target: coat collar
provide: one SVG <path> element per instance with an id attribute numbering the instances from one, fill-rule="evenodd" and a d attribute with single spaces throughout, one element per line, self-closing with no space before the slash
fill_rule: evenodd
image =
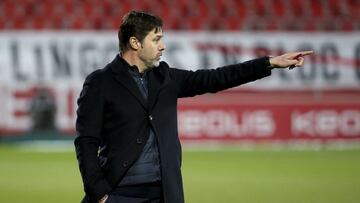
<path id="1" fill-rule="evenodd" d="M 159 69 L 159 67 L 153 69 L 148 71 L 148 86 L 149 84 L 148 91 L 148 102 L 146 102 L 139 89 L 137 85 L 127 70 L 132 67 L 118 54 L 115 58 L 111 63 L 111 69 L 116 80 L 126 88 L 137 100 L 146 110 L 151 110 L 154 106 L 157 100 L 157 96 L 160 90 L 163 85 L 164 79 L 163 75 Z"/>

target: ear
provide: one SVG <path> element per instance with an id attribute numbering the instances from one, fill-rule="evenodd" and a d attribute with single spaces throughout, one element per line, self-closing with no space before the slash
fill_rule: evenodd
<path id="1" fill-rule="evenodd" d="M 136 37 L 130 37 L 129 42 L 130 47 L 135 50 L 138 50 L 140 48 L 141 44 L 139 41 Z"/>

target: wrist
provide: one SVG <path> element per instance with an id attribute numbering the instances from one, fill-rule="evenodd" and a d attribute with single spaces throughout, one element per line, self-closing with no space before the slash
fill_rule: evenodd
<path id="1" fill-rule="evenodd" d="M 273 65 L 273 58 L 275 57 L 271 56 L 268 56 L 268 66 L 266 66 L 270 69 L 272 69 L 276 66 Z"/>

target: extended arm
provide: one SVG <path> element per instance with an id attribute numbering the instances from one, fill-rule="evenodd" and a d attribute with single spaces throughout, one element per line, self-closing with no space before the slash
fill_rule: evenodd
<path id="1" fill-rule="evenodd" d="M 286 53 L 286 54 L 274 57 L 264 57 L 236 64 L 226 66 L 215 69 L 207 70 L 187 71 L 185 70 L 171 69 L 170 73 L 178 86 L 178 97 L 187 97 L 207 93 L 212 93 L 243 84 L 271 75 L 271 69 L 278 68 L 297 67 L 303 65 L 304 60 L 304 56 L 311 54 L 313 51 L 306 51 L 304 52 L 300 52 Z"/>

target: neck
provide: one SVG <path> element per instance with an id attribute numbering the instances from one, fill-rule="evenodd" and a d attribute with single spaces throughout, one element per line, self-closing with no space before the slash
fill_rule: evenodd
<path id="1" fill-rule="evenodd" d="M 134 66 L 135 65 L 138 69 L 139 73 L 144 73 L 144 72 L 147 68 L 145 64 L 138 58 L 136 54 L 131 52 L 132 51 L 127 51 L 123 53 L 122 52 L 122 57 L 130 66 Z"/>

